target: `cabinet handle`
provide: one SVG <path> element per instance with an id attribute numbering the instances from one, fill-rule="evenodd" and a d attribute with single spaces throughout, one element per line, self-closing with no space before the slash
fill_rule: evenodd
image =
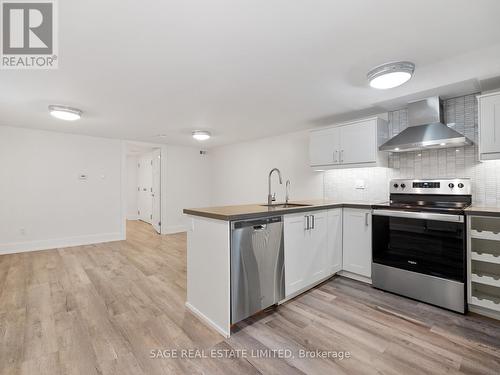
<path id="1" fill-rule="evenodd" d="M 341 150 L 340 153 L 340 162 L 343 163 L 344 159 L 344 150 Z"/>
<path id="2" fill-rule="evenodd" d="M 367 211 L 365 214 L 365 225 L 368 226 L 369 224 L 369 214 Z"/>
<path id="3" fill-rule="evenodd" d="M 336 162 L 334 163 L 338 162 L 338 155 L 337 157 L 338 150 L 335 150 L 333 154 L 334 159 L 333 162 Z"/>
<path id="4" fill-rule="evenodd" d="M 312 221 L 311 229 L 315 229 L 315 216 L 313 215 L 311 215 Z"/>
<path id="5" fill-rule="evenodd" d="M 305 216 L 306 220 L 306 230 L 309 230 L 310 228 L 310 216 L 308 215 Z"/>

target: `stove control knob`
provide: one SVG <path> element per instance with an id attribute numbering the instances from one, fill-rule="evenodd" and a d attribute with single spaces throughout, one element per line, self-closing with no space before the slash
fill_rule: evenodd
<path id="1" fill-rule="evenodd" d="M 403 182 L 400 186 L 402 186 L 400 187 L 404 189 L 406 186 Z"/>
<path id="2" fill-rule="evenodd" d="M 449 185 L 449 188 L 454 188 L 455 185 L 453 183 L 449 183 L 448 187 Z"/>
<path id="3" fill-rule="evenodd" d="M 394 188 L 398 188 L 399 186 L 396 182 L 393 186 Z"/>
<path id="4" fill-rule="evenodd" d="M 458 186 L 460 188 L 464 188 L 464 184 L 463 183 L 459 183 Z"/>

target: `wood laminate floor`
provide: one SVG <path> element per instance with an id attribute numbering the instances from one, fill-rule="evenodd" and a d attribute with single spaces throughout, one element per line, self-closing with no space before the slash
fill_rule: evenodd
<path id="1" fill-rule="evenodd" d="M 500 374 L 500 322 L 475 315 L 463 316 L 377 290 L 358 282 L 336 277 L 272 311 L 239 324 L 234 335 L 226 340 L 203 324 L 184 308 L 186 289 L 186 234 L 163 236 L 155 235 L 150 226 L 140 222 L 128 222 L 128 241 L 36 252 L 0 256 L 0 374 L 196 374 L 406 374 Z M 178 355 L 187 354 L 195 358 L 183 359 L 151 358 L 151 350 L 162 354 L 175 353 L 176 348 Z M 301 351 L 322 350 L 329 358 L 300 358 Z M 330 358 L 335 351 L 352 353 L 349 359 Z M 210 353 L 218 355 L 231 354 L 232 358 L 196 358 Z M 284 349 L 284 352 L 271 352 L 267 349 Z"/>

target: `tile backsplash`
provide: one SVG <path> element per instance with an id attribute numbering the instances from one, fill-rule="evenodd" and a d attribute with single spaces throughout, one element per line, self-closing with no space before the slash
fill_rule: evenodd
<path id="1" fill-rule="evenodd" d="M 444 106 L 446 124 L 466 136 L 474 142 L 472 146 L 400 153 L 392 153 L 389 157 L 388 168 L 363 168 L 341 169 L 324 172 L 324 190 L 326 199 L 337 199 L 350 201 L 373 200 L 379 201 L 388 200 L 389 180 L 393 178 L 435 178 L 454 177 L 471 178 L 474 204 L 492 206 L 500 206 L 500 161 L 479 162 L 477 142 L 478 136 L 478 108 L 476 95 L 469 95 L 446 100 Z M 391 136 L 396 135 L 408 126 L 406 109 L 388 112 L 389 130 Z"/>

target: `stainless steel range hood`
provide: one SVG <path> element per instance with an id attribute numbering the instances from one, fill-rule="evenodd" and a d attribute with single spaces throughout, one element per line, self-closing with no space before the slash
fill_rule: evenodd
<path id="1" fill-rule="evenodd" d="M 408 118 L 409 126 L 378 148 L 382 151 L 401 152 L 434 148 L 458 147 L 459 146 L 471 145 L 473 142 L 463 135 L 444 124 L 443 103 L 438 96 L 414 102 L 408 104 Z"/>

